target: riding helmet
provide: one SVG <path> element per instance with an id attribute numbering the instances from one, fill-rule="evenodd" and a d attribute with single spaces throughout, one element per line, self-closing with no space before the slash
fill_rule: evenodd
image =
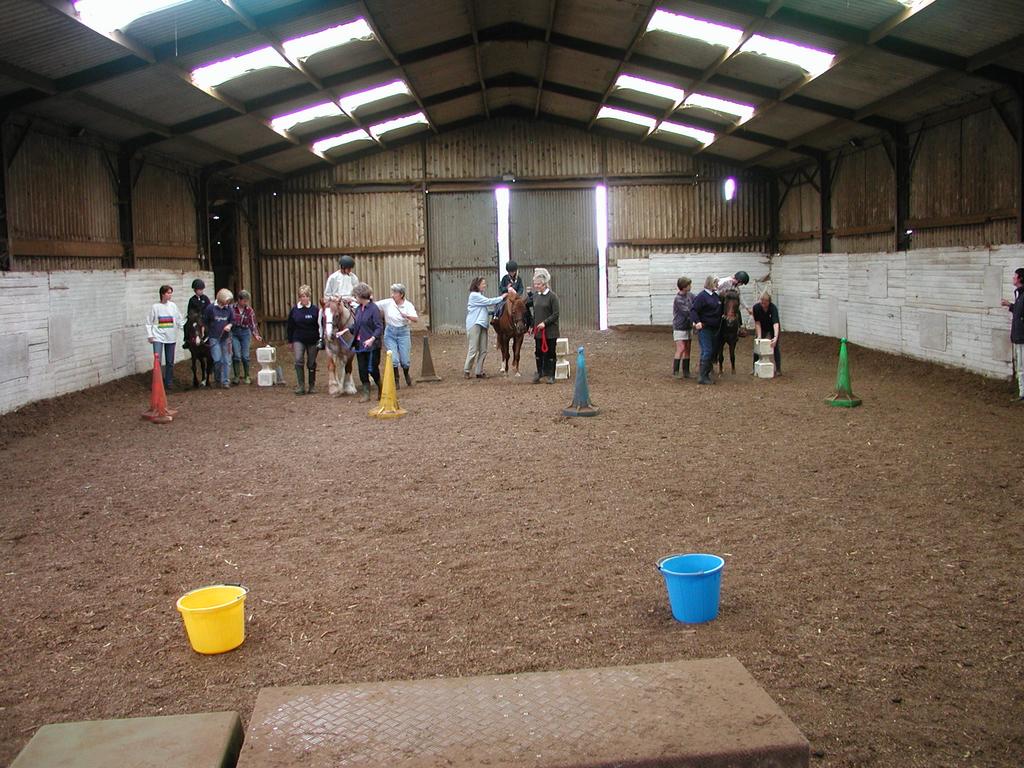
<path id="1" fill-rule="evenodd" d="M 339 268 L 355 268 L 355 261 L 353 257 L 349 255 L 344 255 L 339 258 Z"/>
<path id="2" fill-rule="evenodd" d="M 508 260 L 506 267 L 506 271 L 509 273 L 513 273 L 518 271 L 518 266 L 517 262 L 513 260 Z"/>
<path id="3" fill-rule="evenodd" d="M 735 274 L 735 278 L 738 284 L 747 285 L 749 282 L 749 276 L 747 272 L 743 271 L 739 271 Z"/>
<path id="4" fill-rule="evenodd" d="M 197 278 L 192 281 L 191 286 L 193 290 L 201 289 L 205 289 L 205 282 L 201 279 Z"/>

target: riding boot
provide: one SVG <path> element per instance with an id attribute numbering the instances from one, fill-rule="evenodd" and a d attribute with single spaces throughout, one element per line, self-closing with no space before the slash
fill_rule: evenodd
<path id="1" fill-rule="evenodd" d="M 316 369 L 310 369 L 308 374 L 309 382 L 307 394 L 315 394 L 315 389 Z"/>
<path id="2" fill-rule="evenodd" d="M 536 372 L 532 380 L 532 383 L 535 384 L 539 383 L 543 374 L 544 368 L 544 359 L 539 355 L 535 355 L 536 365 Z"/>
<path id="3" fill-rule="evenodd" d="M 244 376 L 243 380 L 245 384 L 251 384 L 250 369 L 250 361 L 247 359 L 241 360 L 243 369 Z"/>
<path id="4" fill-rule="evenodd" d="M 360 402 L 369 402 L 370 398 L 370 386 L 367 382 L 361 385 L 361 391 Z"/>
<path id="5" fill-rule="evenodd" d="M 683 378 L 687 379 L 690 378 L 690 358 L 686 358 L 681 360 L 682 364 L 682 372 Z"/>
<path id="6" fill-rule="evenodd" d="M 548 358 L 545 362 L 545 370 L 546 382 L 549 384 L 555 384 L 555 374 L 556 360 Z"/>
<path id="7" fill-rule="evenodd" d="M 673 378 L 678 378 L 680 371 L 680 358 L 673 358 Z"/>
<path id="8" fill-rule="evenodd" d="M 713 361 L 705 361 L 701 360 L 700 365 L 698 383 L 702 385 L 713 383 L 709 377 L 710 372 L 713 365 Z"/>
<path id="9" fill-rule="evenodd" d="M 410 375 L 409 366 L 403 366 L 402 370 L 403 370 L 404 377 L 407 387 L 413 387 L 413 381 Z"/>
<path id="10" fill-rule="evenodd" d="M 400 379 L 399 370 L 397 366 L 393 368 L 395 386 L 396 392 L 400 387 Z"/>
<path id="11" fill-rule="evenodd" d="M 295 395 L 303 395 L 306 393 L 304 367 L 301 365 L 296 365 L 295 369 L 297 381 L 297 385 L 294 391 Z"/>
<path id="12" fill-rule="evenodd" d="M 240 361 L 232 361 L 232 374 L 230 382 L 233 385 L 239 385 Z"/>

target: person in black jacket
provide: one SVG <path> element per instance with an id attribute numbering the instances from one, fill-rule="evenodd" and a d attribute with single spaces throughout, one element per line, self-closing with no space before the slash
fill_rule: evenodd
<path id="1" fill-rule="evenodd" d="M 312 293 L 310 285 L 304 285 L 299 288 L 297 304 L 291 309 L 287 321 L 287 339 L 292 349 L 297 380 L 296 395 L 315 394 L 316 362 L 319 341 L 321 337 L 320 310 L 311 300 Z M 303 357 L 309 373 L 309 386 L 307 391 L 303 369 Z"/>
<path id="2" fill-rule="evenodd" d="M 1018 382 L 1018 397 L 1014 402 L 1024 404 L 1024 268 L 1017 268 L 1013 274 L 1014 301 L 1003 299 L 1001 305 L 1007 307 L 1011 313 L 1011 325 L 1010 338 L 1013 349 L 1013 360 Z"/>
<path id="3" fill-rule="evenodd" d="M 533 310 L 536 323 L 534 327 L 535 347 L 535 355 L 537 370 L 532 383 L 539 383 L 542 379 L 552 385 L 555 381 L 556 354 L 555 347 L 559 332 L 559 301 L 557 296 L 550 288 L 550 274 L 547 269 L 537 268 L 533 276 Z"/>
<path id="4" fill-rule="evenodd" d="M 705 281 L 704 288 L 693 301 L 690 314 L 694 329 L 699 332 L 701 351 L 698 384 L 712 384 L 711 375 L 714 357 L 717 352 L 717 337 L 722 315 L 722 304 L 719 296 L 715 291 L 718 280 L 714 275 L 708 275 Z"/>
<path id="5" fill-rule="evenodd" d="M 210 298 L 204 294 L 205 284 L 202 279 L 197 278 L 192 281 L 191 286 L 195 294 L 189 300 L 186 311 L 185 319 L 190 320 L 198 318 L 203 318 L 207 307 L 211 304 Z M 184 349 L 190 349 L 188 341 L 187 333 L 185 339 L 182 345 Z"/>

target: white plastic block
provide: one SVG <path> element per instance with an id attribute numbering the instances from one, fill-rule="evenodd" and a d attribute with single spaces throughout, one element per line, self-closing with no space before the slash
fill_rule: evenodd
<path id="1" fill-rule="evenodd" d="M 560 360 L 556 363 L 555 370 L 555 380 L 567 380 L 570 375 L 570 363 L 566 360 Z"/>
<path id="2" fill-rule="evenodd" d="M 774 362 L 769 360 L 760 360 L 754 364 L 755 374 L 758 378 L 770 379 L 775 377 L 775 369 Z"/>
<path id="3" fill-rule="evenodd" d="M 274 364 L 276 361 L 276 349 L 272 346 L 268 345 L 263 347 L 257 348 L 257 361 L 262 364 Z"/>
<path id="4" fill-rule="evenodd" d="M 771 339 L 767 338 L 759 338 L 754 340 L 754 354 L 761 355 L 772 355 L 773 351 L 771 345 Z"/>
<path id="5" fill-rule="evenodd" d="M 569 340 L 565 337 L 561 337 L 556 340 L 555 351 L 557 355 L 569 355 Z"/>
<path id="6" fill-rule="evenodd" d="M 271 387 L 275 384 L 276 376 L 276 371 L 271 368 L 269 369 L 260 370 L 257 374 L 257 380 L 258 386 L 265 387 Z"/>

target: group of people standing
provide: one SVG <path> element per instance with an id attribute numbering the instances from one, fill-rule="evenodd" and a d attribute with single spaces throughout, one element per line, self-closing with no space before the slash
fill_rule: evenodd
<path id="1" fill-rule="evenodd" d="M 771 300 L 770 292 L 764 291 L 753 309 L 744 306 L 739 295 L 739 286 L 749 284 L 749 275 L 744 270 L 724 278 L 708 275 L 702 291 L 696 295 L 691 292 L 692 279 L 681 276 L 677 281 L 677 292 L 673 302 L 673 339 L 676 345 L 673 361 L 673 377 L 690 378 L 690 351 L 693 332 L 697 332 L 700 343 L 700 366 L 697 384 L 713 384 L 711 376 L 715 360 L 721 352 L 723 341 L 723 311 L 725 300 L 732 296 L 753 318 L 756 338 L 771 338 L 776 374 L 781 376 L 781 353 L 779 348 L 780 324 L 778 308 Z M 752 361 L 757 362 L 760 356 L 755 353 Z"/>
<path id="2" fill-rule="evenodd" d="M 189 300 L 185 318 L 173 300 L 173 287 L 169 285 L 159 286 L 159 302 L 153 304 L 146 321 L 147 337 L 162 365 L 163 388 L 172 389 L 175 352 L 179 335 L 184 331 L 183 347 L 194 352 L 200 344 L 208 347 L 215 373 L 215 382 L 224 389 L 240 383 L 251 384 L 250 367 L 250 347 L 252 339 L 262 341 L 248 291 L 240 291 L 236 300 L 230 289 L 222 289 L 218 291 L 213 302 L 205 294 L 205 282 L 197 278 L 192 283 L 193 296 Z M 196 328 L 204 328 L 204 333 L 189 333 L 189 324 Z M 229 382 L 229 364 L 233 372 Z"/>
<path id="3" fill-rule="evenodd" d="M 524 295 L 524 285 L 519 275 L 517 262 L 510 260 L 506 266 L 506 273 L 502 278 L 499 286 L 500 294 L 492 298 L 484 295 L 487 285 L 485 277 L 475 277 L 470 284 L 467 305 L 466 326 L 468 350 L 464 366 L 464 378 L 486 378 L 484 363 L 488 348 L 488 330 L 491 320 L 491 307 L 496 308 L 495 316 L 500 315 L 504 303 L 510 294 Z M 525 292 L 528 316 L 527 325 L 534 336 L 536 372 L 531 383 L 554 383 L 556 362 L 555 342 L 559 336 L 559 303 L 557 295 L 550 288 L 551 277 L 549 271 L 543 268 L 536 268 L 532 278 L 532 290 Z"/>

